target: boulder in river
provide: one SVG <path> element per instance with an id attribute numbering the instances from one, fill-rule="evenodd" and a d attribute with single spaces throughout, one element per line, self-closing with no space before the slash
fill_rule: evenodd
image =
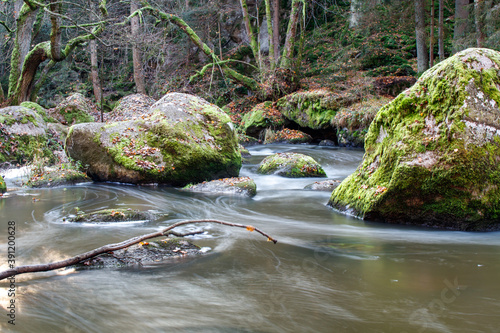
<path id="1" fill-rule="evenodd" d="M 377 220 L 393 223 L 414 224 L 462 230 L 500 230 L 500 53 L 492 50 L 475 48 L 462 51 L 426 71 L 414 85 L 380 110 L 372 123 L 366 136 L 364 158 L 360 166 L 333 192 L 329 202 L 331 206 L 369 220 Z"/>
<path id="2" fill-rule="evenodd" d="M 221 195 L 234 195 L 251 197 L 256 195 L 256 190 L 257 188 L 254 180 L 248 177 L 232 177 L 234 178 L 229 178 L 214 180 L 193 185 L 189 185 L 183 188 L 183 190 L 192 192 L 209 193 Z"/>
<path id="3" fill-rule="evenodd" d="M 322 191 L 326 191 L 330 192 L 337 188 L 340 185 L 341 181 L 337 180 L 326 180 L 322 181 L 318 181 L 308 185 L 303 189 L 309 190 Z"/>
<path id="4" fill-rule="evenodd" d="M 160 240 L 153 240 L 139 243 L 124 249 L 114 251 L 111 253 L 105 253 L 85 261 L 75 266 L 78 268 L 111 268 L 131 266 L 141 266 L 160 262 L 171 259 L 187 256 L 200 255 L 204 253 L 201 248 L 185 240 L 174 238 L 167 238 Z"/>
<path id="5" fill-rule="evenodd" d="M 151 107 L 152 111 L 133 120 L 117 122 L 108 124 L 98 123 L 77 124 L 71 127 L 66 142 L 66 148 L 69 156 L 87 166 L 87 172 L 93 180 L 141 184 L 155 183 L 179 186 L 215 179 L 238 176 L 242 161 L 236 133 L 229 117 L 215 105 L 195 96 L 178 93 L 169 93 Z"/>
<path id="6" fill-rule="evenodd" d="M 86 213 L 84 212 L 80 212 L 75 216 L 69 219 L 70 222 L 122 222 L 139 221 L 146 220 L 148 221 L 155 220 L 162 216 L 167 215 L 149 211 L 143 211 L 128 209 L 103 209 L 101 210 Z"/>
<path id="7" fill-rule="evenodd" d="M 257 172 L 261 174 L 275 174 L 281 176 L 290 178 L 311 177 L 326 177 L 326 174 L 320 164 L 311 157 L 300 153 L 278 153 L 266 157 L 259 165 Z"/>

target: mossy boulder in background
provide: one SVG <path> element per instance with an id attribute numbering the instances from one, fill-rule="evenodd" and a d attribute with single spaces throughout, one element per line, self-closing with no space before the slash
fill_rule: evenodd
<path id="1" fill-rule="evenodd" d="M 275 104 L 272 102 L 268 101 L 259 104 L 254 107 L 251 111 L 245 114 L 242 118 L 241 122 L 241 126 L 246 134 L 255 137 L 259 137 L 262 131 L 263 131 L 267 128 L 274 128 L 281 127 L 285 124 L 285 119 L 281 113 L 277 110 Z"/>
<path id="2" fill-rule="evenodd" d="M 43 118 L 46 123 L 52 123 L 57 122 L 57 120 L 49 116 L 48 115 L 48 111 L 44 108 L 38 104 L 33 102 L 25 101 L 20 104 L 20 106 L 25 107 L 31 109 L 35 111 Z"/>
<path id="3" fill-rule="evenodd" d="M 145 183 L 157 183 L 178 186 L 215 179 L 238 176 L 242 161 L 236 134 L 229 117 L 216 106 L 192 95 L 177 93 L 170 93 L 154 104 L 146 115 L 133 120 L 105 124 L 97 123 L 78 124 L 71 127 L 66 143 L 68 155 L 88 167 L 87 172 L 95 181 L 113 181 L 138 184 Z"/>
<path id="4" fill-rule="evenodd" d="M 289 178 L 312 177 L 326 177 L 326 174 L 320 164 L 311 157 L 300 153 L 278 153 L 266 157 L 259 165 L 257 172 L 261 174 L 273 174 Z"/>
<path id="5" fill-rule="evenodd" d="M 500 53 L 489 49 L 467 49 L 440 63 L 424 73 L 414 86 L 404 92 L 380 110 L 370 127 L 365 139 L 365 156 L 360 166 L 333 192 L 329 202 L 331 206 L 369 220 L 378 220 L 394 223 L 414 224 L 464 230 L 485 230 L 500 229 Z"/>
<path id="6" fill-rule="evenodd" d="M 150 108 L 156 101 L 152 98 L 146 95 L 137 93 L 123 97 L 117 102 L 112 112 L 106 115 L 106 121 L 120 121 L 131 120 L 135 117 L 147 114 L 151 110 Z"/>
<path id="7" fill-rule="evenodd" d="M 18 106 L 6 107 L 0 110 L 0 163 L 10 162 L 11 163 L 24 164 L 33 160 L 35 156 L 42 158 L 47 158 L 50 163 L 55 160 L 54 151 L 58 149 L 56 141 L 51 140 L 47 132 L 47 125 L 41 116 L 33 110 L 25 107 Z"/>
<path id="8" fill-rule="evenodd" d="M 71 125 L 80 123 L 93 122 L 97 120 L 99 112 L 97 106 L 89 99 L 79 93 L 76 93 L 69 96 L 62 102 L 52 109 L 49 109 L 49 115 L 56 119 L 63 124 Z"/>
<path id="9" fill-rule="evenodd" d="M 316 89 L 314 90 L 296 92 L 279 99 L 277 103 L 277 108 L 286 118 L 300 126 L 301 130 L 305 131 L 309 128 L 308 134 L 318 133 L 316 136 L 321 139 L 330 139 L 336 141 L 335 129 L 332 122 L 338 110 L 342 107 L 348 106 L 360 100 L 360 97 L 355 94 L 347 92 L 333 92 L 327 89 Z"/>
<path id="10" fill-rule="evenodd" d="M 293 130 L 286 128 L 281 130 L 277 130 L 267 129 L 265 132 L 264 140 L 264 144 L 280 143 L 295 144 L 309 143 L 313 140 L 311 136 L 301 131 L 297 130 Z"/>

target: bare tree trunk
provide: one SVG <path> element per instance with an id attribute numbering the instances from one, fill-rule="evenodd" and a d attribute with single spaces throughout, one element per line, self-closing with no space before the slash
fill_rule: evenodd
<path id="1" fill-rule="evenodd" d="M 101 95 L 101 87 L 98 70 L 97 44 L 95 40 L 91 40 L 89 44 L 90 51 L 91 67 L 91 78 L 93 86 L 94 96 L 97 104 L 100 104 L 102 96 Z"/>
<path id="2" fill-rule="evenodd" d="M 429 55 L 430 66 L 431 68 L 434 64 L 434 35 L 435 21 L 434 17 L 435 15 L 435 11 L 434 4 L 435 6 L 434 0 L 431 0 L 431 11 L 430 36 Z"/>
<path id="3" fill-rule="evenodd" d="M 292 61 L 297 29 L 297 25 L 300 15 L 300 7 L 302 3 L 301 0 L 292 0 L 292 5 L 286 37 L 285 44 L 283 49 L 283 53 L 281 61 L 281 66 L 279 67 L 286 68 L 290 68 L 293 62 Z"/>
<path id="4" fill-rule="evenodd" d="M 439 57 L 440 61 L 444 60 L 445 57 L 444 52 L 444 0 L 439 0 L 439 12 L 438 33 L 438 37 Z"/>
<path id="5" fill-rule="evenodd" d="M 484 0 L 474 0 L 474 13 L 475 21 L 476 37 L 476 41 L 477 47 L 484 47 L 485 38 L 485 28 L 484 24 L 485 20 L 484 19 L 485 15 L 484 6 L 485 3 Z"/>
<path id="6" fill-rule="evenodd" d="M 137 41 L 139 40 L 139 20 L 138 16 L 134 16 L 131 20 L 132 44 L 132 51 L 134 74 L 134 79 L 137 93 L 146 94 L 143 71 L 143 66 L 141 58 L 141 54 L 139 49 L 137 45 Z M 131 1 L 130 6 L 130 12 L 132 13 L 139 9 L 138 5 L 135 1 Z"/>
<path id="7" fill-rule="evenodd" d="M 460 44 L 462 44 L 461 41 L 465 36 L 467 29 L 469 14 L 469 0 L 455 0 L 455 13 L 454 36 L 454 51 L 456 52 L 463 48 Z"/>
<path id="8" fill-rule="evenodd" d="M 272 23 L 273 31 L 273 41 L 275 60 L 275 64 L 277 65 L 279 61 L 280 53 L 279 47 L 280 43 L 279 24 L 279 17 L 280 13 L 279 0 L 273 0 L 273 25 Z"/>
<path id="9" fill-rule="evenodd" d="M 361 12 L 361 1 L 359 0 L 351 0 L 350 9 L 349 27 L 352 28 L 357 28 L 360 22 L 362 13 Z"/>
<path id="10" fill-rule="evenodd" d="M 428 55 L 426 47 L 425 17 L 425 0 L 415 0 L 415 9 L 416 31 L 417 57 L 417 62 L 418 72 L 421 73 L 428 69 Z"/>

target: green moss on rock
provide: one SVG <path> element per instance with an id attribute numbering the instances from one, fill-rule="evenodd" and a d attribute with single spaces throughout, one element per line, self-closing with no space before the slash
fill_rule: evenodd
<path id="1" fill-rule="evenodd" d="M 62 123 L 70 125 L 74 124 L 90 122 L 94 122 L 95 120 L 94 115 L 98 115 L 97 106 L 89 99 L 79 93 L 75 93 L 66 98 L 66 99 L 54 108 L 49 110 L 49 114 Z"/>
<path id="2" fill-rule="evenodd" d="M 40 115 L 31 109 L 19 106 L 14 106 L 0 109 L 0 163 L 8 162 L 13 163 L 24 164 L 31 161 L 36 157 L 41 158 L 47 158 L 49 162 L 55 161 L 54 148 L 50 139 L 47 135 L 47 127 L 45 122 Z"/>
<path id="3" fill-rule="evenodd" d="M 5 181 L 1 175 L 0 176 L 0 195 L 1 195 L 7 191 L 7 187 Z"/>
<path id="4" fill-rule="evenodd" d="M 80 212 L 75 216 L 69 219 L 70 222 L 123 222 L 132 221 L 153 220 L 165 215 L 147 211 L 143 211 L 128 209 L 104 209 L 88 213 Z"/>
<path id="5" fill-rule="evenodd" d="M 259 104 L 255 106 L 252 110 L 244 115 L 241 122 L 241 126 L 245 132 L 249 135 L 254 136 L 258 136 L 261 131 L 267 128 L 276 128 L 284 126 L 284 118 L 282 114 L 277 110 L 275 104 L 272 102 L 268 101 Z"/>
<path id="6" fill-rule="evenodd" d="M 241 158 L 236 133 L 229 117 L 216 106 L 194 96 L 176 93 L 166 95 L 151 107 L 150 113 L 133 120 L 107 124 L 82 124 L 74 125 L 67 139 L 67 149 L 70 156 L 89 165 L 88 171 L 92 178 L 103 181 L 115 181 L 131 183 L 159 183 L 180 186 L 190 183 L 233 176 L 237 176 L 241 167 Z"/>
<path id="7" fill-rule="evenodd" d="M 278 153 L 266 157 L 259 165 L 257 172 L 261 174 L 274 174 L 289 178 L 312 177 L 326 177 L 326 173 L 319 164 L 311 157 L 303 154 L 295 153 Z"/>
<path id="8" fill-rule="evenodd" d="M 500 190 L 499 186 L 500 172 L 500 53 L 486 49 L 467 49 L 440 63 L 424 73 L 414 86 L 404 92 L 380 110 L 371 125 L 365 139 L 365 156 L 360 166 L 332 194 L 329 204 L 338 209 L 352 213 L 362 218 L 397 223 L 416 224 L 463 230 L 483 230 L 500 229 Z"/>

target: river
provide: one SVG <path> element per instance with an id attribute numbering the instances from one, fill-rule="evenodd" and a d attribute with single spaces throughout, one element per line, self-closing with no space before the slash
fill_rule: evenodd
<path id="1" fill-rule="evenodd" d="M 280 241 L 276 245 L 254 232 L 215 225 L 187 225 L 184 230 L 205 230 L 205 234 L 190 237 L 195 244 L 212 249 L 202 256 L 177 259 L 139 268 L 72 270 L 21 275 L 16 277 L 16 297 L 8 297 L 9 283 L 0 282 L 0 330 L 4 332 L 317 332 L 500 332 L 500 233 L 471 233 L 382 224 L 357 219 L 340 214 L 326 206 L 330 193 L 302 189 L 318 179 L 290 179 L 274 176 L 262 176 L 255 173 L 257 164 L 266 156 L 276 152 L 295 151 L 310 155 L 322 164 L 329 178 L 342 179 L 355 170 L 364 153 L 359 150 L 296 145 L 262 145 L 249 148 L 252 155 L 241 170 L 241 176 L 250 176 L 256 181 L 258 193 L 253 199 L 188 193 L 165 187 L 147 187 L 99 183 L 44 189 L 21 189 L 0 200 L 0 252 L 2 269 L 6 269 L 7 247 L 7 221 L 16 221 L 16 265 L 44 263 L 69 257 L 100 246 L 158 230 L 174 222 L 193 219 L 214 219 L 254 225 Z M 78 208 L 85 211 L 107 208 L 128 208 L 166 212 L 169 216 L 153 222 L 102 224 L 70 224 L 63 219 Z M 5 308 L 15 298 L 15 326 L 9 324 Z"/>

